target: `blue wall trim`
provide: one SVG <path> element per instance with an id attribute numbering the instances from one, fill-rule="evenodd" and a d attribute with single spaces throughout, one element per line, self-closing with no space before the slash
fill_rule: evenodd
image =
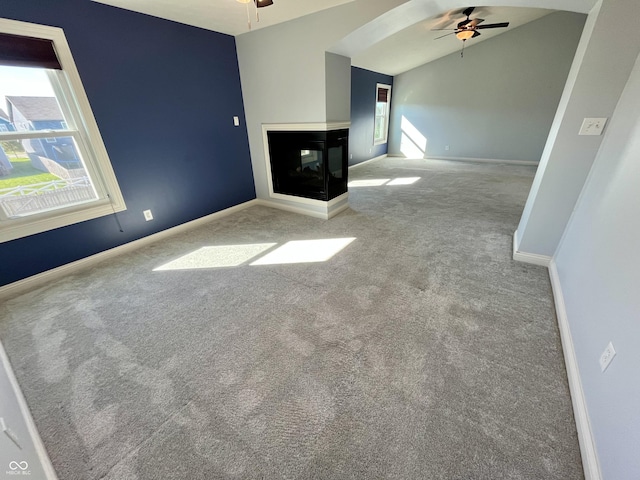
<path id="1" fill-rule="evenodd" d="M 373 146 L 375 111 L 376 89 L 376 83 L 393 85 L 393 77 L 357 67 L 351 67 L 351 120 L 349 144 L 350 156 L 349 165 L 354 165 L 387 153 L 387 144 Z M 392 103 L 393 101 L 393 90 L 392 92 Z"/>
<path id="2" fill-rule="evenodd" d="M 28 237 L 0 244 L 0 286 L 19 280 L 255 198 L 255 193 L 234 37 L 85 0 L 1 0 L 0 17 L 60 27 L 64 30 L 129 210 L 119 215 L 124 231 L 120 234 L 113 216 L 108 216 Z M 146 223 L 141 212 L 146 209 L 153 210 L 154 220 Z M 241 118 L 241 127 L 233 127 L 233 115 Z"/>

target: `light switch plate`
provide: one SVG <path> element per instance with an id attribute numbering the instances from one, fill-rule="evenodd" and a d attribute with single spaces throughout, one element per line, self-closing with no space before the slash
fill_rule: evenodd
<path id="1" fill-rule="evenodd" d="M 601 135 L 607 122 L 607 118 L 585 118 L 579 132 L 579 135 Z"/>
<path id="2" fill-rule="evenodd" d="M 615 356 L 616 352 L 611 342 L 609 343 L 604 351 L 601 355 L 599 361 L 602 373 L 608 368 L 608 367 Z"/>

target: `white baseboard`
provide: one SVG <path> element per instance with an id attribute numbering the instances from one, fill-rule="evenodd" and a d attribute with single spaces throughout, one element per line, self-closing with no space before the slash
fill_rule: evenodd
<path id="1" fill-rule="evenodd" d="M 0 369 L 3 369 L 12 388 L 12 392 L 20 410 L 21 415 L 30 437 L 31 442 L 34 448 L 41 466 L 45 474 L 47 480 L 57 480 L 58 478 L 40 436 L 21 389 L 18 383 L 3 345 L 0 342 Z M 11 418 L 12 424 L 20 421 L 16 418 Z M 3 392 L 6 396 L 9 392 Z M 5 468 L 4 464 L 0 468 Z"/>
<path id="2" fill-rule="evenodd" d="M 329 208 L 328 212 L 324 212 L 315 210 L 307 209 L 301 206 L 298 206 L 271 201 L 267 199 L 255 199 L 256 205 L 258 205 L 304 215 L 325 220 L 332 218 L 349 207 L 348 202 L 345 203 L 333 209 Z"/>
<path id="3" fill-rule="evenodd" d="M 386 158 L 389 155 L 385 154 L 378 156 L 358 163 L 353 165 L 348 166 L 349 169 L 355 168 L 368 163 Z"/>
<path id="4" fill-rule="evenodd" d="M 560 280 L 555 261 L 551 260 L 549 267 L 549 272 L 553 293 L 565 362 L 577 431 L 585 478 L 587 480 L 601 480 L 602 476 L 585 398 L 580 376 L 578 364 L 573 343 Z"/>
<path id="5" fill-rule="evenodd" d="M 447 160 L 463 162 L 476 163 L 506 164 L 526 166 L 538 166 L 539 162 L 532 161 L 514 160 L 494 159 L 486 158 L 464 157 L 455 157 L 433 156 L 429 156 L 424 158 L 427 160 Z"/>
<path id="6" fill-rule="evenodd" d="M 551 257 L 543 255 L 530 253 L 522 252 L 518 250 L 519 242 L 518 231 L 516 230 L 513 235 L 513 258 L 515 261 L 549 267 L 551 261 Z"/>
<path id="7" fill-rule="evenodd" d="M 4 299 L 41 286 L 71 273 L 94 265 L 98 263 L 122 254 L 127 253 L 147 245 L 205 224 L 220 218 L 259 204 L 256 199 L 246 202 L 177 226 L 90 256 L 41 273 L 7 285 L 0 287 L 0 299 Z"/>

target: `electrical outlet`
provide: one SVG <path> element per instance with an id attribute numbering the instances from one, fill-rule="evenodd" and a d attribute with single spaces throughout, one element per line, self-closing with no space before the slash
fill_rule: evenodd
<path id="1" fill-rule="evenodd" d="M 445 147 L 445 151 L 449 151 L 450 147 L 451 146 L 447 145 Z"/>
<path id="2" fill-rule="evenodd" d="M 234 116 L 233 118 L 233 122 L 234 126 L 239 126 L 239 118 L 238 116 Z"/>
<path id="3" fill-rule="evenodd" d="M 153 216 L 151 210 L 145 210 L 144 212 L 143 210 L 144 217 L 146 221 L 148 221 L 153 220 Z"/>
<path id="4" fill-rule="evenodd" d="M 579 132 L 579 135 L 601 135 L 607 122 L 607 118 L 585 118 Z"/>
<path id="5" fill-rule="evenodd" d="M 616 352 L 611 342 L 610 341 L 606 348 L 600 357 L 599 361 L 602 373 L 608 368 L 608 367 L 612 360 L 616 356 Z"/>

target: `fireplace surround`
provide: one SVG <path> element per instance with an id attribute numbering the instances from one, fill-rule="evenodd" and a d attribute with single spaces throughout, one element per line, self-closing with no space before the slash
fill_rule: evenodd
<path id="1" fill-rule="evenodd" d="M 288 206 L 290 210 L 322 218 L 329 218 L 348 207 L 347 199 L 349 123 L 335 123 L 333 124 L 263 124 L 263 132 L 267 177 L 270 201 L 275 206 Z"/>

